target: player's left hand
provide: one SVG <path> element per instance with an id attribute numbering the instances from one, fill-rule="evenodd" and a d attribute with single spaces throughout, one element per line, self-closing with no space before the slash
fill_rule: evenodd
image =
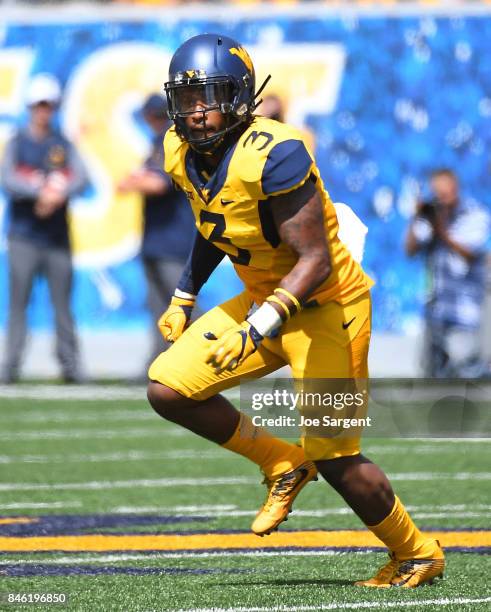
<path id="1" fill-rule="evenodd" d="M 192 311 L 195 304 L 195 296 L 184 298 L 174 295 L 166 311 L 162 314 L 157 323 L 160 331 L 165 340 L 169 342 L 174 342 L 182 335 L 184 331 L 189 325 Z"/>
<path id="2" fill-rule="evenodd" d="M 206 362 L 216 369 L 214 370 L 218 375 L 224 371 L 232 371 L 248 357 L 256 351 L 264 337 L 247 320 L 227 330 L 217 337 L 211 332 L 205 333 L 205 338 L 214 341 L 207 358 Z"/>

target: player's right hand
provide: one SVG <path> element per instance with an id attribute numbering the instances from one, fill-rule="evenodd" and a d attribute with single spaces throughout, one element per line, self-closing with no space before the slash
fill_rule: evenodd
<path id="1" fill-rule="evenodd" d="M 211 348 L 205 363 L 210 364 L 215 370 L 215 374 L 220 374 L 226 370 L 231 371 L 241 364 L 245 359 L 256 351 L 264 338 L 250 322 L 247 320 L 226 330 L 218 337 L 211 332 L 205 332 L 205 338 L 209 340 L 215 340 L 216 342 Z"/>
<path id="2" fill-rule="evenodd" d="M 162 335 L 167 342 L 175 342 L 189 325 L 192 311 L 196 301 L 194 297 L 186 298 L 179 297 L 174 295 L 172 298 L 169 306 L 158 321 L 158 326 Z"/>

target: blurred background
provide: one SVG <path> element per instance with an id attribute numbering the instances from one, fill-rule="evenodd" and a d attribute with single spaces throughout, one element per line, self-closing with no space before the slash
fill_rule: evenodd
<path id="1" fill-rule="evenodd" d="M 268 74 L 273 75 L 265 93 L 277 94 L 285 109 L 285 119 L 313 134 L 317 162 L 332 200 L 348 204 L 368 228 L 363 265 L 376 284 L 373 290 L 374 333 L 371 354 L 371 373 L 376 376 L 420 376 L 426 278 L 424 261 L 404 254 L 405 233 L 418 201 L 427 197 L 428 177 L 434 168 L 449 167 L 459 176 L 461 192 L 491 210 L 491 2 L 430 0 L 369 2 L 251 1 L 187 3 L 152 0 L 137 2 L 16 2 L 4 0 L 0 5 L 0 156 L 12 132 L 26 119 L 25 94 L 31 77 L 45 71 L 58 77 L 64 91 L 57 119 L 60 129 L 76 146 L 90 174 L 88 187 L 70 203 L 69 216 L 75 271 L 73 306 L 86 370 L 90 378 L 131 377 L 139 372 L 148 350 L 149 315 L 145 303 L 145 281 L 141 259 L 142 203 L 138 194 L 118 192 L 116 185 L 148 155 L 150 137 L 140 110 L 149 93 L 162 90 L 171 54 L 187 37 L 204 32 L 221 32 L 239 40 L 247 48 L 255 64 L 259 83 Z M 46 281 L 38 279 L 28 309 L 30 336 L 23 372 L 26 377 L 55 377 L 58 370 L 52 348 L 53 316 Z M 9 213 L 6 195 L 0 191 L 0 347 L 4 340 L 8 307 L 7 240 Z M 205 287 L 199 305 L 205 310 L 241 290 L 231 266 L 223 263 Z M 488 296 L 482 320 L 482 354 L 488 360 L 491 356 L 491 309 Z"/>

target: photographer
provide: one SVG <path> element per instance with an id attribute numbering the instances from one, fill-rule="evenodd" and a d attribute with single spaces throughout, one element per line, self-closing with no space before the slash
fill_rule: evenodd
<path id="1" fill-rule="evenodd" d="M 425 254 L 430 288 L 425 311 L 426 327 L 425 376 L 440 378 L 449 377 L 468 378 L 485 376 L 488 372 L 480 357 L 480 335 L 481 313 L 485 287 L 485 247 L 490 231 L 490 219 L 488 214 L 476 201 L 460 198 L 458 179 L 450 169 L 439 169 L 432 173 L 430 179 L 432 198 L 419 204 L 415 216 L 410 225 L 406 241 L 406 250 L 409 256 L 419 253 Z"/>

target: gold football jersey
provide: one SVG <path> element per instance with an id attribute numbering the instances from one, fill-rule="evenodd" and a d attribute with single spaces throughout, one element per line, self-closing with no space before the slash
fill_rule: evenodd
<path id="1" fill-rule="evenodd" d="M 338 224 L 335 209 L 325 189 L 317 167 L 303 140 L 301 133 L 291 126 L 258 116 L 223 157 L 214 174 L 206 178 L 196 170 L 193 150 L 176 133 L 174 127 L 167 131 L 164 141 L 165 157 L 165 170 L 185 193 L 191 205 L 199 232 L 216 246 L 226 252 L 233 263 L 237 273 L 256 303 L 262 303 L 273 291 L 296 263 L 298 257 L 279 237 L 272 215 L 269 198 L 298 188 L 310 178 L 314 181 L 323 203 L 325 228 L 331 257 L 332 271 L 328 279 L 314 291 L 309 300 L 315 299 L 319 304 L 332 300 L 346 304 L 365 292 L 373 283 L 338 238 Z"/>

